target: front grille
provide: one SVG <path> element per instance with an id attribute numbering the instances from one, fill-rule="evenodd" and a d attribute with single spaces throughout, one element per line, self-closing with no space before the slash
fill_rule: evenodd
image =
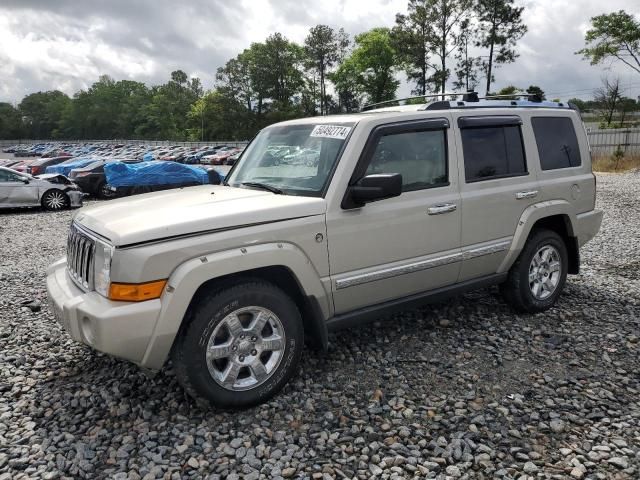
<path id="1" fill-rule="evenodd" d="M 86 289 L 93 290 L 93 278 L 95 247 L 95 240 L 90 237 L 80 229 L 76 225 L 72 224 L 69 233 L 67 243 L 67 268 L 71 277 L 77 284 Z"/>

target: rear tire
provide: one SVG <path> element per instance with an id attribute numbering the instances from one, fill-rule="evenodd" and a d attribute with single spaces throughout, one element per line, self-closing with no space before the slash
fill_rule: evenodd
<path id="1" fill-rule="evenodd" d="M 556 232 L 545 229 L 540 229 L 532 232 L 517 260 L 510 269 L 507 281 L 501 285 L 501 291 L 506 301 L 518 311 L 528 313 L 537 313 L 547 310 L 553 306 L 563 290 L 566 280 L 568 268 L 568 255 L 566 246 L 563 240 Z"/>
<path id="2" fill-rule="evenodd" d="M 43 196 L 41 202 L 42 206 L 45 210 L 56 211 L 64 209 L 69 208 L 70 204 L 70 200 L 67 194 L 59 190 L 48 190 Z"/>
<path id="3" fill-rule="evenodd" d="M 192 397 L 211 406 L 226 409 L 241 409 L 264 402 L 281 390 L 298 368 L 304 339 L 301 315 L 294 301 L 276 286 L 261 280 L 249 280 L 200 298 L 192 309 L 188 323 L 177 340 L 172 353 L 177 379 Z"/>

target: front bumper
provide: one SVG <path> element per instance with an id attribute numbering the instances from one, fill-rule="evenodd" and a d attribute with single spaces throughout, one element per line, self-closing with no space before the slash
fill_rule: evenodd
<path id="1" fill-rule="evenodd" d="M 143 357 L 153 333 L 161 308 L 161 303 L 159 299 L 136 303 L 126 302 L 117 302 L 106 299 L 96 292 L 85 292 L 75 285 L 68 275 L 66 269 L 66 258 L 63 258 L 50 266 L 47 271 L 47 288 L 49 303 L 57 320 L 73 339 L 104 353 L 130 361 L 142 366 Z"/>
<path id="2" fill-rule="evenodd" d="M 84 194 L 80 191 L 74 190 L 70 190 L 66 192 L 70 200 L 70 207 L 75 208 L 82 207 Z"/>

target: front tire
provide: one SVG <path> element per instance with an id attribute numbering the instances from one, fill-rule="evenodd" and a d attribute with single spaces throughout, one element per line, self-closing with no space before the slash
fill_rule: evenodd
<path id="1" fill-rule="evenodd" d="M 200 298 L 191 312 L 188 324 L 176 342 L 172 356 L 178 380 L 191 396 L 212 406 L 227 409 L 241 409 L 264 402 L 280 391 L 297 369 L 300 360 L 304 336 L 300 312 L 292 299 L 276 286 L 261 280 L 254 280 L 241 283 Z"/>
<path id="2" fill-rule="evenodd" d="M 59 190 L 49 190 L 43 195 L 41 203 L 44 209 L 52 211 L 57 211 L 62 209 L 69 208 L 70 204 L 70 200 L 67 194 Z"/>
<path id="3" fill-rule="evenodd" d="M 529 313 L 537 313 L 547 310 L 553 306 L 563 290 L 566 280 L 568 269 L 568 255 L 566 246 L 563 240 L 556 232 L 545 229 L 541 229 L 532 232 L 517 260 L 511 268 L 509 272 L 507 281 L 501 285 L 501 291 L 506 301 L 520 312 Z"/>

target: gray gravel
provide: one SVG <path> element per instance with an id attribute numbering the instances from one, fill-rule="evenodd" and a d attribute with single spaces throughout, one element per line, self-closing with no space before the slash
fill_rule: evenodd
<path id="1" fill-rule="evenodd" d="M 599 206 L 606 211 L 602 233 L 583 250 L 583 273 L 571 278 L 556 308 L 541 315 L 516 315 L 501 301 L 496 289 L 478 291 L 445 304 L 399 314 L 366 327 L 332 335 L 329 355 L 306 352 L 299 375 L 270 403 L 238 414 L 202 410 L 183 394 L 170 369 L 150 379 L 136 367 L 76 344 L 56 325 L 45 302 L 45 267 L 63 253 L 70 213 L 16 212 L 1 215 L 0 233 L 0 480 L 27 478 L 225 478 L 229 479 L 288 478 L 575 478 L 640 478 L 640 256 L 637 251 L 640 234 L 640 174 L 598 176 Z"/>

